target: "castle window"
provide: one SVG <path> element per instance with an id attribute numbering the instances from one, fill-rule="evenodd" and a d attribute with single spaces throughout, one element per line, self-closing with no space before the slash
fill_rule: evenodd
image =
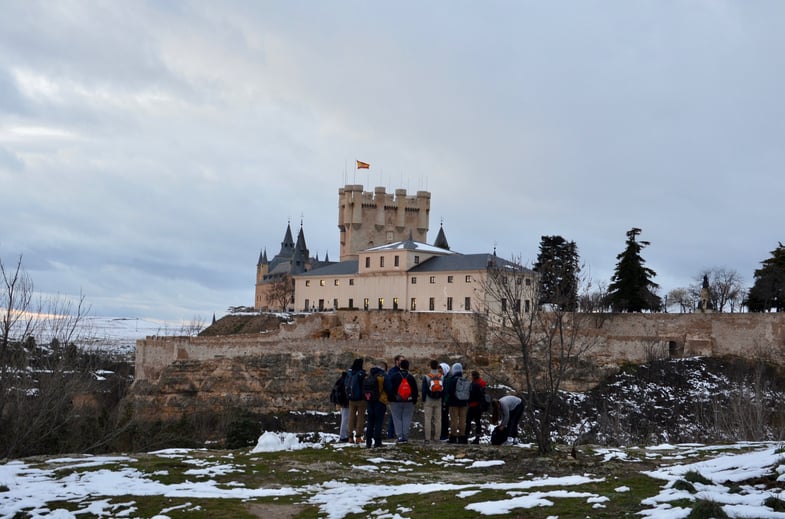
<path id="1" fill-rule="evenodd" d="M 368 298 L 364 298 L 363 303 L 363 309 L 367 311 L 369 308 L 369 300 Z"/>
<path id="2" fill-rule="evenodd" d="M 334 282 L 334 286 L 338 286 L 340 285 L 340 281 L 337 279 L 335 279 Z"/>
<path id="3" fill-rule="evenodd" d="M 393 308 L 394 310 L 398 310 L 399 304 L 399 300 L 396 296 L 394 299 L 393 297 Z"/>
<path id="4" fill-rule="evenodd" d="M 417 280 L 417 278 L 416 277 L 412 277 L 411 280 L 411 284 L 416 284 Z"/>
<path id="5" fill-rule="evenodd" d="M 452 311 L 453 309 L 453 299 L 452 297 L 448 297 L 447 300 L 447 309 L 448 311 Z"/>
<path id="6" fill-rule="evenodd" d="M 466 311 L 470 311 L 471 309 L 471 298 L 469 297 L 465 297 L 464 308 Z"/>
<path id="7" fill-rule="evenodd" d="M 530 310 L 530 300 L 526 300 L 524 301 L 525 307 L 525 311 L 527 314 Z"/>
<path id="8" fill-rule="evenodd" d="M 304 302 L 304 310 L 307 311 L 309 310 L 309 306 L 310 302 L 309 299 L 306 298 Z"/>
<path id="9" fill-rule="evenodd" d="M 350 286 L 354 286 L 354 279 L 352 278 L 353 279 L 349 279 L 349 284 Z"/>
<path id="10" fill-rule="evenodd" d="M 394 257 L 394 266 L 397 267 L 399 266 L 399 257 L 400 256 L 396 255 Z"/>
<path id="11" fill-rule="evenodd" d="M 365 268 L 370 268 L 370 257 L 366 257 L 365 260 Z"/>
<path id="12" fill-rule="evenodd" d="M 380 256 L 380 267 L 384 267 L 384 258 L 385 260 L 384 256 Z"/>
<path id="13" fill-rule="evenodd" d="M 348 305 L 349 309 L 354 309 L 353 300 L 353 298 L 349 298 L 348 303 Z"/>
<path id="14" fill-rule="evenodd" d="M 430 276 L 429 281 L 430 284 L 435 284 L 436 280 L 436 276 Z"/>
<path id="15" fill-rule="evenodd" d="M 419 264 L 420 260 L 419 256 L 417 255 L 415 255 L 413 259 L 414 264 Z"/>
<path id="16" fill-rule="evenodd" d="M 522 283 L 522 279 L 519 277 L 517 277 L 516 280 L 516 285 L 520 286 Z"/>
<path id="17" fill-rule="evenodd" d="M 531 280 L 530 278 L 526 278 L 525 283 L 526 286 L 531 286 Z"/>
<path id="18" fill-rule="evenodd" d="M 416 309 L 416 298 L 411 298 L 410 305 L 410 309 L 411 311 L 415 311 Z"/>
<path id="19" fill-rule="evenodd" d="M 306 280 L 305 282 L 305 286 L 310 288 L 311 284 L 310 280 Z"/>
<path id="20" fill-rule="evenodd" d="M 506 298 L 502 298 L 500 302 L 501 302 L 501 311 L 506 311 L 507 309 L 507 300 Z"/>
<path id="21" fill-rule="evenodd" d="M 334 299 L 333 300 L 333 307 L 334 309 L 338 309 L 338 299 L 336 298 Z"/>
<path id="22" fill-rule="evenodd" d="M 455 276 L 449 275 L 448 274 L 447 281 L 449 283 L 453 283 L 454 277 Z"/>
<path id="23" fill-rule="evenodd" d="M 326 284 L 325 280 L 320 280 L 320 286 L 326 286 Z"/>
<path id="24" fill-rule="evenodd" d="M 520 312 L 521 308 L 521 303 L 520 299 L 516 299 L 514 303 L 513 311 Z"/>
<path id="25" fill-rule="evenodd" d="M 465 281 L 466 283 L 470 283 L 472 281 L 471 276 L 472 275 L 466 275 L 465 277 Z"/>
<path id="26" fill-rule="evenodd" d="M 434 309 L 435 311 L 435 299 L 434 297 L 430 297 L 429 300 L 429 310 L 433 311 Z"/>
<path id="27" fill-rule="evenodd" d="M 382 298 L 378 298 L 378 309 L 381 310 L 383 309 L 384 305 L 384 299 Z"/>

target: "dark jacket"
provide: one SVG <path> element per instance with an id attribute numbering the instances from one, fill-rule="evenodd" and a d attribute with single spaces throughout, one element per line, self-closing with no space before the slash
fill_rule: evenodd
<path id="1" fill-rule="evenodd" d="M 406 378 L 411 388 L 411 400 L 408 402 L 416 403 L 419 395 L 418 386 L 414 377 L 410 372 L 401 370 L 387 377 L 387 392 L 390 403 L 401 402 L 398 398 L 398 389 L 404 377 Z"/>

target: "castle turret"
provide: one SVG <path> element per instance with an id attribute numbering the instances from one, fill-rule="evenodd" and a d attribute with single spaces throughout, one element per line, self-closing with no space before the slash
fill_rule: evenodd
<path id="1" fill-rule="evenodd" d="M 376 246 L 406 240 L 410 232 L 416 241 L 427 243 L 430 206 L 430 193 L 426 191 L 418 191 L 416 196 L 408 196 L 405 189 L 396 189 L 394 195 L 386 193 L 385 187 L 376 187 L 373 193 L 362 191 L 362 185 L 347 185 L 339 189 L 338 225 L 340 232 L 340 261 L 357 258 L 360 251 Z"/>

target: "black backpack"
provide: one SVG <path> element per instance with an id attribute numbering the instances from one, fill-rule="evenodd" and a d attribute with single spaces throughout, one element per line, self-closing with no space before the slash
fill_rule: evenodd
<path id="1" fill-rule="evenodd" d="M 347 375 L 345 383 L 345 390 L 348 400 L 354 401 L 364 400 L 363 389 L 363 381 L 366 377 L 365 370 L 360 370 L 353 373 L 351 369 Z"/>
<path id="2" fill-rule="evenodd" d="M 343 372 L 339 378 L 336 381 L 333 386 L 329 396 L 329 401 L 334 404 L 339 406 L 344 407 L 348 406 L 348 400 L 345 387 L 347 374 L 346 372 Z"/>
<path id="3" fill-rule="evenodd" d="M 363 382 L 362 388 L 364 399 L 369 402 L 375 402 L 379 401 L 380 395 L 378 380 L 378 376 L 370 375 L 366 376 Z"/>

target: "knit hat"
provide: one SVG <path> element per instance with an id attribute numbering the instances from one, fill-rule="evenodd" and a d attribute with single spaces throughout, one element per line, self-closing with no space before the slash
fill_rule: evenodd
<path id="1" fill-rule="evenodd" d="M 353 371 L 358 371 L 363 369 L 363 360 L 362 358 L 358 358 L 353 361 L 353 363 L 351 369 Z"/>
<path id="2" fill-rule="evenodd" d="M 463 368 L 461 364 L 462 363 L 456 363 L 452 365 L 451 375 L 455 376 L 457 375 L 462 376 L 463 374 Z"/>

